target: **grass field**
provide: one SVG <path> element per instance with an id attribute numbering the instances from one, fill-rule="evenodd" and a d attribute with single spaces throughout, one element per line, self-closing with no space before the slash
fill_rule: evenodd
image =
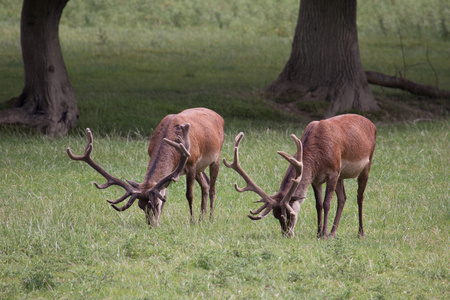
<path id="1" fill-rule="evenodd" d="M 85 139 L 79 135 L 54 140 L 43 137 L 2 131 L 0 135 L 2 200 L 0 208 L 1 298 L 147 298 L 295 298 L 403 298 L 444 299 L 449 297 L 450 233 L 449 136 L 450 124 L 446 121 L 380 127 L 377 147 L 365 202 L 365 219 L 366 239 L 357 239 L 356 181 L 347 181 L 348 202 L 344 210 L 337 238 L 328 240 L 316 240 L 316 214 L 311 190 L 300 212 L 294 239 L 282 237 L 277 220 L 270 216 L 258 222 L 246 218 L 248 209 L 257 207 L 250 202 L 258 199 L 254 194 L 239 194 L 232 188 L 234 181 L 243 184 L 233 171 L 222 167 L 219 181 L 214 222 L 190 222 L 187 203 L 184 197 L 184 178 L 169 188 L 169 196 L 160 227 L 152 230 L 146 225 L 144 215 L 137 205 L 123 213 L 115 212 L 104 200 L 122 195 L 120 190 L 97 191 L 91 182 L 103 179 L 84 164 L 70 161 L 63 150 L 69 145 L 77 154 L 84 149 Z M 270 192 L 276 191 L 287 164 L 277 155 L 275 150 L 296 151 L 289 134 L 300 130 L 287 127 L 283 130 L 248 130 L 241 147 L 241 161 L 252 177 Z M 113 134 L 106 137 L 95 138 L 93 157 L 118 177 L 141 181 L 146 167 L 146 139 L 131 139 Z M 232 159 L 233 133 L 228 131 L 222 157 Z M 199 207 L 199 192 L 197 188 L 195 206 L 197 219 Z"/>
<path id="2" fill-rule="evenodd" d="M 54 298 L 59 299 L 174 299 L 178 298 L 297 299 L 448 299 L 450 295 L 450 173 L 450 126 L 448 118 L 424 122 L 403 121 L 401 110 L 396 112 L 396 124 L 384 115 L 374 115 L 378 128 L 378 140 L 364 207 L 365 239 L 357 239 L 356 181 L 347 181 L 346 186 L 348 200 L 341 219 L 337 238 L 325 240 L 316 239 L 316 215 L 312 189 L 302 207 L 293 239 L 283 238 L 278 223 L 272 216 L 257 222 L 246 218 L 249 209 L 256 209 L 257 195 L 236 193 L 232 184 L 242 182 L 236 173 L 222 166 L 219 178 L 214 222 L 191 222 L 185 197 L 185 178 L 171 185 L 160 227 L 152 229 L 146 225 L 144 215 L 137 205 L 122 213 L 114 211 L 104 199 L 117 199 L 123 193 L 119 189 L 97 190 L 91 183 L 104 180 L 87 166 L 70 160 L 64 151 L 69 145 L 76 155 L 83 151 L 85 144 L 84 128 L 90 127 L 94 134 L 94 158 L 115 176 L 139 181 L 143 179 L 148 161 L 147 150 L 149 138 L 162 117 L 188 107 L 205 106 L 218 111 L 226 120 L 226 139 L 221 156 L 231 161 L 234 137 L 240 130 L 246 133 L 240 152 L 242 166 L 269 193 L 277 190 L 288 164 L 275 151 L 295 152 L 295 146 L 289 134 L 301 135 L 306 121 L 279 110 L 260 93 L 279 74 L 289 55 L 292 32 L 296 17 L 298 1 L 285 2 L 267 1 L 258 9 L 248 0 L 229 1 L 219 8 L 210 2 L 160 1 L 149 3 L 137 1 L 113 1 L 109 7 L 105 1 L 70 1 L 60 27 L 61 42 L 68 71 L 77 95 L 80 112 L 79 126 L 66 137 L 53 139 L 16 127 L 0 127 L 0 299 Z M 391 74 L 407 71 L 407 77 L 425 84 L 435 84 L 436 76 L 426 57 L 427 48 L 441 88 L 450 89 L 450 62 L 448 58 L 448 2 L 434 0 L 424 5 L 419 1 L 397 1 L 359 2 L 360 49 L 364 68 Z M 21 1 L 0 0 L 0 101 L 19 95 L 23 84 L 23 67 L 20 51 L 18 17 Z M 376 97 L 401 101 L 412 98 L 407 93 L 374 87 Z M 199 214 L 200 192 L 196 187 L 194 206 L 197 220 Z M 419 110 L 415 118 L 430 118 Z M 433 105 L 432 101 L 421 101 L 420 106 Z M 288 18 L 279 17 L 285 10 L 289 11 Z M 336 207 L 334 198 L 331 219 Z"/>

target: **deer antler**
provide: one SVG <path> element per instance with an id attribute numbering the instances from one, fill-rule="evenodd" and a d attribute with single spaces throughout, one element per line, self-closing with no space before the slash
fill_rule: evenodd
<path id="1" fill-rule="evenodd" d="M 250 210 L 251 215 L 247 216 L 253 220 L 258 220 L 266 217 L 277 203 L 277 202 L 264 192 L 260 187 L 256 185 L 253 181 L 246 173 L 242 168 L 239 163 L 239 145 L 244 135 L 243 131 L 236 136 L 235 140 L 234 155 L 234 160 L 230 165 L 224 157 L 223 162 L 225 166 L 234 170 L 245 180 L 246 184 L 245 188 L 239 188 L 236 182 L 235 185 L 235 189 L 239 192 L 252 191 L 256 193 L 262 197 L 262 199 L 254 203 L 260 202 L 264 203 L 258 210 L 254 211 Z M 259 214 L 263 210 L 265 211 L 259 216 L 251 216 Z"/>
<path id="2" fill-rule="evenodd" d="M 124 195 L 115 201 L 107 200 L 116 210 L 121 211 L 128 209 L 134 202 L 137 198 L 140 192 L 138 188 L 138 184 L 134 182 L 130 181 L 125 182 L 113 176 L 106 171 L 91 158 L 90 155 L 93 149 L 93 136 L 91 131 L 88 127 L 86 130 L 87 142 L 83 155 L 78 156 L 73 154 L 70 148 L 71 147 L 67 148 L 67 153 L 69 157 L 73 160 L 86 162 L 90 166 L 104 177 L 108 181 L 100 186 L 97 182 L 93 182 L 98 189 L 104 189 L 114 185 L 120 186 L 126 191 Z M 130 198 L 127 204 L 120 208 L 114 205 L 123 201 L 129 197 Z"/>
<path id="3" fill-rule="evenodd" d="M 291 181 L 292 183 L 288 191 L 283 198 L 280 203 L 282 211 L 281 216 L 286 220 L 286 210 L 288 210 L 291 215 L 296 215 L 289 203 L 291 198 L 293 194 L 297 188 L 301 180 L 303 171 L 303 165 L 302 161 L 303 153 L 302 144 L 300 140 L 293 134 L 291 136 L 295 143 L 297 147 L 297 151 L 296 156 L 299 158 L 297 159 L 286 153 L 282 151 L 278 151 L 277 153 L 286 159 L 294 168 L 296 173 L 295 178 L 292 178 Z"/>
<path id="4" fill-rule="evenodd" d="M 177 137 L 177 141 L 173 141 L 166 138 L 164 138 L 164 141 L 176 149 L 180 152 L 180 159 L 178 164 L 174 171 L 172 172 L 160 181 L 152 188 L 152 192 L 154 192 L 158 198 L 165 202 L 165 197 L 160 194 L 160 190 L 167 187 L 171 181 L 178 182 L 180 175 L 186 164 L 190 156 L 190 141 L 189 136 L 190 122 L 184 125 L 180 125 L 182 132 L 182 136 L 178 135 Z"/>
<path id="5" fill-rule="evenodd" d="M 227 163 L 226 159 L 223 159 L 225 166 L 234 170 L 244 179 L 247 184 L 245 188 L 239 188 L 235 183 L 235 189 L 239 192 L 252 191 L 260 195 L 262 199 L 255 202 L 260 202 L 264 203 L 260 208 L 255 211 L 250 210 L 251 215 L 247 216 L 253 220 L 258 220 L 266 217 L 275 206 L 280 206 L 282 211 L 282 215 L 286 221 L 286 210 L 288 210 L 290 214 L 296 214 L 289 203 L 289 202 L 293 194 L 300 182 L 303 168 L 302 159 L 302 145 L 300 140 L 295 135 L 291 135 L 297 146 L 297 152 L 296 156 L 299 157 L 299 160 L 284 152 L 278 151 L 277 153 L 287 160 L 294 168 L 296 173 L 295 178 L 292 179 L 292 183 L 288 191 L 280 202 L 278 202 L 268 195 L 252 181 L 239 164 L 239 145 L 244 135 L 241 131 L 236 137 L 234 151 L 234 160 L 232 164 Z M 263 210 L 263 214 L 259 215 L 262 212 Z"/>

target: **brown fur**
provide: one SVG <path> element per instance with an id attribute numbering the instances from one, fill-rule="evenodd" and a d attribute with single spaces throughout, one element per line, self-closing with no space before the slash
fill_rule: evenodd
<path id="1" fill-rule="evenodd" d="M 290 202 L 303 202 L 306 196 L 308 185 L 312 185 L 315 194 L 318 219 L 318 237 L 328 237 L 327 226 L 328 214 L 333 193 L 336 192 L 338 203 L 337 211 L 333 227 L 330 236 L 335 236 L 341 214 L 346 198 L 343 180 L 349 178 L 358 178 L 359 235 L 364 236 L 362 217 L 363 194 L 367 183 L 375 147 L 376 135 L 376 128 L 374 124 L 364 117 L 353 114 L 347 114 L 328 119 L 312 122 L 306 127 L 301 139 L 303 147 L 303 172 L 301 181 Z M 287 225 L 288 231 L 292 231 L 296 221 L 297 216 L 293 216 Z M 281 185 L 283 187 L 285 181 L 292 177 L 293 170 L 290 166 Z M 325 197 L 322 202 L 322 183 L 326 183 Z M 322 223 L 322 211 L 325 216 Z M 284 193 L 283 189 L 278 193 Z"/>
<path id="2" fill-rule="evenodd" d="M 144 182 L 141 184 L 142 188 L 150 189 L 158 182 L 174 169 L 178 162 L 180 155 L 175 149 L 163 141 L 164 137 L 170 140 L 177 140 L 177 135 L 181 135 L 180 129 L 180 125 L 190 123 L 191 127 L 189 132 L 190 144 L 190 156 L 181 175 L 186 175 L 187 189 L 186 195 L 189 205 L 191 216 L 193 215 L 193 195 L 194 181 L 197 180 L 201 187 L 202 193 L 202 200 L 201 209 L 202 217 L 206 216 L 206 202 L 209 193 L 210 203 L 210 216 L 213 217 L 213 208 L 215 192 L 215 183 L 218 175 L 221 150 L 224 140 L 224 120 L 220 115 L 211 110 L 204 108 L 194 108 L 185 110 L 175 115 L 172 114 L 165 116 L 155 130 L 149 145 L 148 152 L 150 159 Z M 151 203 L 150 202 L 140 201 L 139 206 L 145 210 L 150 211 L 145 207 Z M 210 178 L 203 172 L 208 165 L 210 168 Z"/>
<path id="3" fill-rule="evenodd" d="M 132 206 L 137 198 L 139 207 L 144 211 L 149 224 L 157 226 L 166 198 L 166 189 L 172 181 L 177 181 L 181 175 L 186 175 L 187 189 L 186 196 L 188 200 L 191 217 L 193 216 L 192 208 L 194 181 L 197 180 L 200 185 L 202 194 L 201 213 L 205 218 L 208 193 L 210 200 L 210 217 L 214 216 L 213 211 L 215 192 L 215 185 L 219 171 L 221 149 L 224 141 L 224 121 L 222 117 L 213 111 L 205 108 L 195 108 L 185 110 L 178 114 L 166 116 L 157 127 L 151 139 L 148 151 L 150 158 L 147 171 L 143 182 L 139 184 L 131 181 L 126 182 L 111 175 L 99 165 L 90 157 L 93 147 L 93 135 L 89 128 L 85 129 L 88 141 L 83 155 L 79 156 L 73 154 L 68 147 L 67 152 L 69 157 L 74 160 L 84 161 L 103 176 L 108 181 L 103 185 L 94 184 L 100 189 L 104 189 L 114 185 L 120 186 L 125 190 L 125 194 L 115 201 L 107 200 L 116 210 L 123 211 Z M 120 208 L 115 205 L 129 198 L 128 202 Z M 210 166 L 210 178 L 203 171 Z"/>
<path id="4" fill-rule="evenodd" d="M 318 217 L 318 237 L 328 237 L 327 227 L 328 215 L 332 194 L 336 192 L 338 200 L 337 211 L 333 227 L 331 231 L 331 237 L 336 234 L 339 221 L 346 199 L 343 180 L 349 178 L 358 178 L 358 192 L 357 197 L 359 213 L 359 236 L 364 236 L 362 217 L 363 194 L 367 183 L 375 146 L 376 134 L 376 127 L 367 119 L 361 116 L 353 114 L 347 114 L 320 121 L 313 121 L 306 127 L 300 141 L 293 135 L 291 135 L 297 146 L 297 151 L 294 157 L 282 152 L 277 152 L 288 160 L 290 164 L 281 183 L 279 191 L 270 196 L 257 186 L 239 165 L 238 150 L 243 133 L 238 134 L 235 140 L 234 159 L 231 164 L 224 159 L 225 166 L 234 169 L 246 182 L 246 188 L 235 187 L 238 192 L 252 191 L 263 197 L 259 202 L 263 203 L 261 207 L 255 211 L 250 211 L 249 217 L 253 220 L 260 220 L 271 212 L 279 220 L 282 232 L 288 236 L 292 236 L 301 204 L 305 199 L 308 186 L 312 185 L 314 190 Z M 322 183 L 326 183 L 326 191 L 324 200 L 322 201 Z M 322 212 L 324 217 L 322 222 Z"/>

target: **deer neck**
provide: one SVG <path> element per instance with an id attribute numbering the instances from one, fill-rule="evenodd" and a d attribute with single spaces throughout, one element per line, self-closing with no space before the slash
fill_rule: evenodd
<path id="1" fill-rule="evenodd" d="M 150 159 L 144 181 L 141 185 L 141 189 L 148 190 L 155 186 L 156 184 L 172 172 L 176 167 L 181 156 L 172 148 L 164 143 L 157 147 L 153 153 Z"/>

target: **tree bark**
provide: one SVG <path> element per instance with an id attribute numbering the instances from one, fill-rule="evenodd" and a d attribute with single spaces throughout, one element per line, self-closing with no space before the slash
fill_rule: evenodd
<path id="1" fill-rule="evenodd" d="M 355 109 L 361 111 L 377 110 L 378 106 L 372 94 L 361 63 L 359 52 L 356 20 L 357 0 L 301 0 L 297 24 L 293 41 L 290 58 L 278 78 L 268 87 L 267 92 L 277 97 L 294 96 L 300 101 L 325 100 L 331 102 L 325 114 L 326 118 L 332 116 L 339 112 Z"/>
<path id="2" fill-rule="evenodd" d="M 70 83 L 59 43 L 59 22 L 63 10 L 69 0 L 24 0 L 21 17 L 21 44 L 24 67 L 25 83 L 21 95 L 13 99 L 11 107 L 0 112 L 0 124 L 20 124 L 37 129 L 42 132 L 51 136 L 67 135 L 68 130 L 75 127 L 78 117 L 78 111 L 76 98 L 74 90 Z"/>

